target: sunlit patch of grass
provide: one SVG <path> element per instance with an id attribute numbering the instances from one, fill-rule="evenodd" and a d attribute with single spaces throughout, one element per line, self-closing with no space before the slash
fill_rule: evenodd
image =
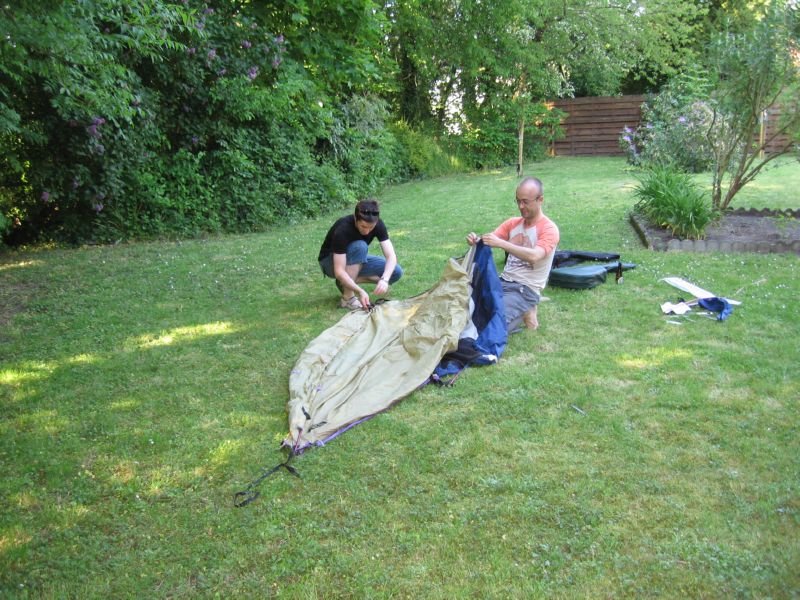
<path id="1" fill-rule="evenodd" d="M 627 368 L 646 369 L 668 365 L 674 360 L 691 358 L 693 355 L 690 351 L 678 348 L 652 348 L 642 352 L 638 356 L 624 355 L 620 356 L 616 360 L 620 367 Z"/>
<path id="2" fill-rule="evenodd" d="M 150 348 L 160 346 L 165 346 L 192 340 L 202 337 L 235 333 L 236 331 L 235 327 L 229 322 L 218 322 L 191 326 L 178 327 L 169 331 L 158 334 L 146 334 L 132 340 L 131 344 L 141 348 Z"/>
<path id="3" fill-rule="evenodd" d="M 38 380 L 47 376 L 55 369 L 55 364 L 39 363 L 33 363 L 29 362 L 24 364 L 20 364 L 16 369 L 0 370 L 0 383 L 15 384 Z"/>
<path id="4" fill-rule="evenodd" d="M 10 552 L 11 550 L 22 547 L 28 544 L 32 541 L 32 535 L 20 529 L 15 529 L 15 530 L 1 534 L 0 535 L 0 555 L 4 555 Z M 17 504 L 20 508 L 33 506 L 29 501 L 22 501 Z"/>
<path id="5" fill-rule="evenodd" d="M 16 262 L 9 262 L 4 264 L 0 263 L 0 272 L 15 269 L 20 269 L 35 266 L 39 266 L 43 264 L 43 261 L 34 259 L 24 260 Z"/>
<path id="6" fill-rule="evenodd" d="M 241 440 L 225 440 L 212 451 L 210 455 L 211 461 L 217 465 L 221 465 L 230 464 L 231 458 L 237 456 L 244 447 L 244 442 Z"/>

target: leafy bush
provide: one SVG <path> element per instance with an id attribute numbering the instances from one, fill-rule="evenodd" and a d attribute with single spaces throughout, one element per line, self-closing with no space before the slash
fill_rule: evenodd
<path id="1" fill-rule="evenodd" d="M 0 27 L 7 41 L 0 67 L 0 144 L 10 152 L 0 159 L 0 234 L 13 224 L 4 239 L 11 243 L 53 238 L 72 242 L 166 236 L 192 236 L 208 231 L 252 231 L 279 222 L 315 214 L 377 192 L 381 185 L 406 173 L 401 146 L 386 126 L 387 112 L 381 100 L 360 94 L 354 85 L 369 68 L 370 53 L 361 48 L 346 76 L 321 76 L 309 67 L 309 60 L 319 59 L 323 42 L 293 50 L 284 35 L 275 35 L 272 26 L 286 28 L 281 15 L 245 4 L 155 0 L 143 4 L 106 0 L 94 3 L 49 3 L 46 18 L 35 18 L 35 2 L 25 2 L 14 11 L 0 5 Z"/>
<path id="2" fill-rule="evenodd" d="M 399 121 L 391 125 L 390 130 L 399 145 L 398 152 L 398 158 L 404 171 L 402 175 L 406 178 L 435 177 L 465 170 L 463 162 L 451 148 L 438 142 L 432 135 L 413 129 L 406 121 Z"/>
<path id="3" fill-rule="evenodd" d="M 717 218 L 717 213 L 712 209 L 709 197 L 697 187 L 688 174 L 677 171 L 672 167 L 654 166 L 643 175 L 635 189 L 635 195 L 639 199 L 634 209 L 656 225 L 671 230 L 676 236 L 696 239 L 703 238 L 707 226 Z"/>
<path id="4" fill-rule="evenodd" d="M 397 139 L 388 128 L 389 113 L 384 101 L 374 96 L 354 95 L 346 101 L 334 116 L 330 137 L 330 145 L 335 163 L 343 173 L 348 186 L 357 197 L 374 196 L 385 182 L 399 181 L 408 170 L 402 159 L 402 149 Z"/>
<path id="5" fill-rule="evenodd" d="M 492 167 L 518 163 L 518 131 L 521 108 L 512 106 L 507 110 L 493 110 L 489 107 L 485 107 L 471 115 L 469 120 L 462 124 L 463 132 L 458 136 L 454 136 L 461 149 L 461 153 L 473 168 Z M 524 109 L 525 129 L 524 134 L 523 161 L 537 161 L 545 157 L 552 142 L 563 134 L 560 124 L 565 115 L 562 111 L 549 107 L 543 103 L 533 103 Z"/>
<path id="6" fill-rule="evenodd" d="M 625 127 L 619 141 L 631 164 L 642 166 L 658 165 L 663 166 L 670 165 L 679 170 L 694 173 L 708 170 L 713 160 L 713 151 L 707 135 L 713 124 L 713 110 L 708 100 L 708 83 L 702 75 L 693 75 L 691 70 L 676 77 L 657 95 L 651 98 L 642 107 L 642 124 L 635 130 Z"/>

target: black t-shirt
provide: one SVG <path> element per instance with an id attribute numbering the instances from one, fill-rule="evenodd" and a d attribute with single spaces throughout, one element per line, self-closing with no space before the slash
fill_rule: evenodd
<path id="1" fill-rule="evenodd" d="M 331 254 L 346 254 L 347 246 L 354 241 L 363 240 L 368 246 L 375 237 L 381 242 L 388 240 L 389 236 L 385 225 L 382 220 L 378 220 L 374 228 L 366 235 L 362 235 L 358 230 L 355 224 L 355 215 L 349 215 L 339 219 L 332 225 L 327 234 L 320 249 L 318 260 L 322 260 Z"/>

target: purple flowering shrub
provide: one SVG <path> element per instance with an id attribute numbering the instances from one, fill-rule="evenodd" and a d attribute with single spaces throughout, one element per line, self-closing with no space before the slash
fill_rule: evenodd
<path id="1" fill-rule="evenodd" d="M 671 83 L 659 94 L 651 98 L 643 105 L 641 125 L 634 129 L 625 127 L 619 139 L 620 147 L 625 151 L 629 162 L 638 166 L 669 165 L 678 170 L 694 173 L 709 170 L 713 160 L 713 150 L 707 137 L 713 121 L 713 111 L 709 101 L 703 97 L 704 84 L 686 76 Z"/>
<path id="2" fill-rule="evenodd" d="M 20 8 L 0 7 L 0 24 L 7 47 L 2 70 L 12 76 L 0 79 L 0 145 L 11 150 L 0 164 L 0 240 L 13 244 L 43 239 L 108 241 L 143 237 L 195 235 L 207 231 L 251 231 L 280 221 L 318 213 L 373 192 L 396 171 L 392 138 L 384 123 L 385 109 L 375 100 L 355 101 L 359 85 L 375 75 L 370 48 L 353 45 L 351 63 L 335 38 L 348 28 L 322 21 L 332 40 L 324 59 L 332 65 L 350 64 L 351 70 L 311 68 L 327 39 L 315 38 L 314 45 L 300 44 L 305 30 L 293 24 L 293 13 L 261 11 L 250 4 L 211 0 L 159 1 L 142 4 L 110 0 L 100 3 L 51 3 L 44 18 L 19 18 Z M 362 14 L 333 11 L 332 16 Z"/>

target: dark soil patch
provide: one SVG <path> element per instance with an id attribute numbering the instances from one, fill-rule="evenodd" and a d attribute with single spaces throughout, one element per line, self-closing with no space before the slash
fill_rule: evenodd
<path id="1" fill-rule="evenodd" d="M 26 309 L 28 303 L 34 297 L 37 290 L 37 286 L 33 284 L 10 284 L 3 282 L 0 292 L 0 327 L 5 327 L 11 322 L 11 318 L 16 314 L 22 312 Z"/>
<path id="2" fill-rule="evenodd" d="M 800 211 L 777 211 L 748 209 L 733 211 L 724 214 L 720 220 L 706 229 L 706 237 L 702 240 L 684 240 L 674 237 L 671 231 L 653 225 L 638 215 L 631 215 L 631 221 L 645 245 L 655 250 L 670 250 L 707 251 L 714 250 L 771 253 L 792 253 L 800 255 Z"/>

